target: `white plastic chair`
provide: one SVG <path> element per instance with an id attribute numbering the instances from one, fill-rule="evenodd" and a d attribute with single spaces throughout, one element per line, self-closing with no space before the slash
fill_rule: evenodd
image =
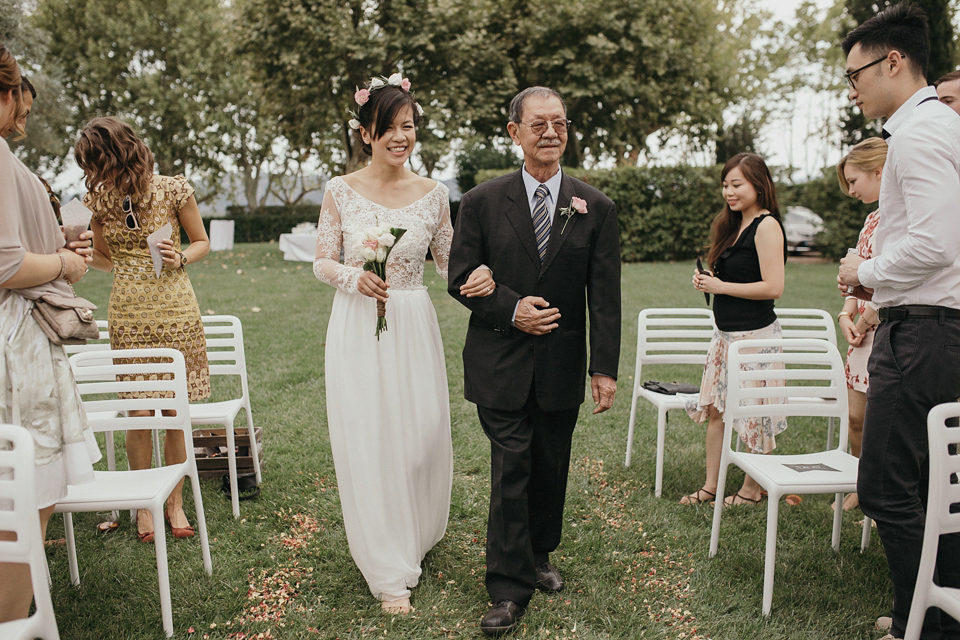
<path id="1" fill-rule="evenodd" d="M 782 337 L 787 338 L 812 338 L 826 340 L 837 348 L 836 330 L 833 316 L 822 309 L 808 308 L 776 308 L 775 312 L 782 329 Z M 827 433 L 826 448 L 830 450 L 833 446 L 835 427 L 835 419 L 829 418 L 827 424 Z"/>
<path id="2" fill-rule="evenodd" d="M 71 361 L 81 397 L 89 415 L 101 416 L 89 420 L 94 431 L 124 431 L 138 429 L 164 429 L 181 431 L 185 440 L 187 457 L 183 463 L 140 470 L 112 471 L 95 471 L 94 483 L 70 486 L 66 497 L 57 503 L 55 511 L 64 514 L 70 573 L 73 584 L 80 585 L 73 528 L 72 513 L 129 509 L 146 509 L 151 512 L 156 531 L 155 540 L 163 628 L 168 637 L 173 635 L 172 613 L 164 520 L 164 503 L 178 482 L 186 477 L 190 479 L 196 511 L 196 528 L 200 541 L 204 570 L 212 576 L 212 565 L 201 492 L 194 453 L 184 358 L 179 351 L 172 349 L 126 349 L 82 352 L 72 356 Z M 162 392 L 169 397 L 142 399 L 113 397 L 122 392 Z M 125 374 L 172 375 L 172 380 L 122 380 L 118 377 Z M 154 415 L 130 417 L 126 412 L 153 409 Z M 146 363 L 130 363 L 128 358 L 154 358 L 160 360 Z M 176 415 L 162 416 L 161 410 L 175 411 Z M 111 360 L 105 362 L 104 354 Z"/>
<path id="3" fill-rule="evenodd" d="M 207 345 L 207 354 L 211 376 L 239 376 L 241 388 L 240 397 L 222 401 L 194 403 L 190 405 L 191 421 L 194 426 L 222 425 L 225 430 L 227 441 L 228 466 L 233 514 L 236 519 L 240 516 L 237 480 L 236 452 L 234 422 L 241 409 L 245 412 L 246 421 L 257 484 L 261 483 L 262 477 L 250 402 L 250 395 L 247 377 L 242 327 L 239 318 L 229 315 L 202 315 L 203 327 Z"/>
<path id="4" fill-rule="evenodd" d="M 929 484 L 921 560 L 907 625 L 903 640 L 918 640 L 928 607 L 936 607 L 960 621 L 960 589 L 940 587 L 933 582 L 940 535 L 960 532 L 960 509 L 954 511 L 953 506 L 960 504 L 960 485 L 952 481 L 960 472 L 960 456 L 957 452 L 960 441 L 960 427 L 947 425 L 948 421 L 955 422 L 960 414 L 960 403 L 947 403 L 935 406 L 929 413 L 927 423 L 929 454 Z"/>
<path id="5" fill-rule="evenodd" d="M 724 436 L 710 546 L 710 558 L 717 553 L 727 472 L 730 464 L 735 464 L 760 484 L 768 493 L 768 506 L 763 601 L 763 615 L 769 615 L 772 602 L 779 504 L 781 497 L 788 494 L 836 493 L 832 539 L 833 550 L 838 550 L 842 511 L 842 494 L 856 490 L 858 460 L 846 451 L 848 418 L 846 383 L 842 361 L 836 348 L 825 340 L 807 339 L 740 340 L 731 344 L 728 353 L 728 385 L 724 418 Z M 838 448 L 813 453 L 791 455 L 759 454 L 737 452 L 731 446 L 734 419 L 764 416 L 810 416 L 833 417 L 840 421 Z M 743 371 L 742 364 L 759 363 L 784 363 L 784 370 Z M 783 381 L 786 386 L 747 387 L 748 383 L 760 380 Z M 762 348 L 779 348 L 781 353 L 750 353 Z M 770 403 L 762 405 L 754 404 L 762 399 Z"/>
<path id="6" fill-rule="evenodd" d="M 21 426 L 2 424 L 0 428 L 0 444 L 9 445 L 9 449 L 0 451 L 0 531 L 16 533 L 16 540 L 0 540 L 0 562 L 13 563 L 28 563 L 34 595 L 35 611 L 29 618 L 0 623 L 0 638 L 7 640 L 60 640 L 49 589 L 47 566 L 35 493 L 35 461 L 34 444 L 31 434 Z"/>
<path id="7" fill-rule="evenodd" d="M 649 308 L 641 311 L 638 316 L 638 325 L 635 372 L 628 430 L 625 466 L 630 466 L 631 462 L 638 399 L 642 397 L 652 403 L 658 409 L 655 496 L 661 496 L 666 425 L 668 421 L 667 414 L 670 410 L 683 409 L 683 404 L 677 397 L 653 392 L 643 388 L 642 370 L 643 364 L 693 364 L 703 366 L 715 328 L 713 314 L 710 309 L 677 308 Z"/>
<path id="8" fill-rule="evenodd" d="M 85 345 L 64 345 L 65 352 L 69 355 L 77 353 L 92 351 L 106 351 L 110 349 L 110 343 L 107 320 L 98 320 L 96 321 L 99 332 L 99 338 L 95 340 L 88 340 Z M 108 468 L 113 471 L 116 467 L 115 460 L 115 452 L 112 432 L 105 432 L 106 444 L 105 446 L 107 454 Z M 99 416 L 90 416 L 88 413 L 88 418 L 95 418 Z M 104 362 L 109 361 L 104 357 Z"/>

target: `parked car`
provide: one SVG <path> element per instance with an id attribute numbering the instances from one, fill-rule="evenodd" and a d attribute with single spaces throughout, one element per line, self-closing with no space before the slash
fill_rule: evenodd
<path id="1" fill-rule="evenodd" d="M 816 239 L 817 235 L 824 230 L 824 224 L 822 218 L 806 207 L 798 206 L 789 206 L 786 210 L 782 220 L 785 232 L 788 249 L 789 253 L 799 253 L 813 251 L 818 249 Z"/>

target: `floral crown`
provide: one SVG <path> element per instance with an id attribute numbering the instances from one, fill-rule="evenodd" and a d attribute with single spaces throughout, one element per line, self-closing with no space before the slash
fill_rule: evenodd
<path id="1" fill-rule="evenodd" d="M 368 88 L 357 89 L 354 95 L 355 102 L 361 107 L 368 102 L 373 92 L 379 89 L 389 86 L 395 86 L 406 92 L 410 92 L 411 84 L 409 79 L 397 72 L 387 77 L 381 76 L 372 78 L 368 84 Z M 351 118 L 348 122 L 349 127 L 354 130 L 358 130 L 361 127 L 357 113 L 350 111 Z M 423 110 L 419 103 L 414 102 L 419 116 L 423 116 Z"/>

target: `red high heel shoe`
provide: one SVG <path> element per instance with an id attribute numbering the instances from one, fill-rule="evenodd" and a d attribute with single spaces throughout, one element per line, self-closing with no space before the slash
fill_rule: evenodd
<path id="1" fill-rule="evenodd" d="M 187 527 L 179 528 L 173 527 L 173 526 L 168 513 L 165 508 L 164 513 L 165 521 L 169 527 L 174 538 L 181 539 L 190 538 L 195 535 L 195 530 L 193 526 L 188 525 Z"/>

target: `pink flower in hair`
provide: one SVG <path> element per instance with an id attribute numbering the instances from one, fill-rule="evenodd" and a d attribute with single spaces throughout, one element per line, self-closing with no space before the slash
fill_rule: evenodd
<path id="1" fill-rule="evenodd" d="M 369 100 L 370 96 L 370 90 L 363 88 L 365 89 L 359 89 L 354 93 L 354 98 L 357 104 L 361 106 L 365 104 Z"/>
<path id="2" fill-rule="evenodd" d="M 409 91 L 411 87 L 411 83 L 409 79 L 405 77 L 402 80 L 400 85 L 403 91 L 409 92 Z"/>

